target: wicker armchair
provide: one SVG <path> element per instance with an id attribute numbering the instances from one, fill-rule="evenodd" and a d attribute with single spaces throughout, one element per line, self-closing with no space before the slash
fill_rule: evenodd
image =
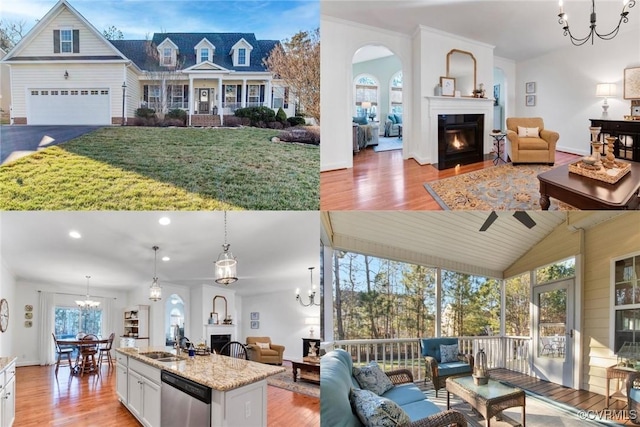
<path id="1" fill-rule="evenodd" d="M 415 427 L 435 427 L 450 426 L 467 427 L 467 422 L 462 413 L 452 410 L 447 410 L 421 419 L 413 422 L 408 426 Z M 394 385 L 409 383 L 413 383 L 413 376 L 410 370 L 404 369 L 398 369 L 400 370 L 386 371 L 385 373 Z"/>
<path id="2" fill-rule="evenodd" d="M 628 408 L 630 419 L 634 424 L 640 424 L 640 372 L 633 372 L 628 375 L 626 383 L 626 387 L 628 404 Z M 634 416 L 634 418 L 630 417 Z"/>
<path id="3" fill-rule="evenodd" d="M 425 360 L 425 381 L 430 380 L 433 384 L 437 398 L 438 394 L 438 390 L 445 387 L 446 379 L 450 377 L 465 375 L 472 375 L 474 364 L 474 357 L 470 354 L 458 353 L 458 362 L 440 363 L 440 354 L 439 347 L 441 344 L 446 345 L 458 344 L 458 338 L 429 338 L 427 339 L 422 339 L 422 354 Z"/>

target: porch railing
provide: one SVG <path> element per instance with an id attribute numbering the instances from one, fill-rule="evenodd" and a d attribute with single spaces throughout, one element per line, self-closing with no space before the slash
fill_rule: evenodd
<path id="1" fill-rule="evenodd" d="M 340 347 L 350 353 L 355 365 L 363 365 L 374 360 L 385 370 L 402 369 L 408 369 L 413 373 L 415 381 L 424 379 L 425 360 L 421 355 L 421 339 L 384 339 L 366 340 L 348 340 L 334 341 L 327 346 L 327 351 Z M 497 336 L 476 336 L 474 337 L 459 337 L 459 344 L 460 352 L 475 355 L 482 348 L 487 355 L 487 363 L 489 368 L 503 368 L 530 375 L 530 353 L 531 337 Z"/>

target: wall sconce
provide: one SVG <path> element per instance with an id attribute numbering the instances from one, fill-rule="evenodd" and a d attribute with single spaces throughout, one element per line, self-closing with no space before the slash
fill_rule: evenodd
<path id="1" fill-rule="evenodd" d="M 64 75 L 65 80 L 68 79 L 69 75 L 68 71 L 66 69 Z"/>

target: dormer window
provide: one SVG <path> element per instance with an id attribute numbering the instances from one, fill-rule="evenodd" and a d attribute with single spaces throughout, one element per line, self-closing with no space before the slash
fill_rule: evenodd
<path id="1" fill-rule="evenodd" d="M 247 42 L 244 38 L 242 38 L 232 46 L 230 53 L 232 55 L 233 65 L 236 67 L 245 67 L 249 66 L 251 61 L 250 57 L 253 46 Z"/>
<path id="2" fill-rule="evenodd" d="M 246 65 L 246 49 L 244 48 L 240 48 L 238 51 L 238 65 Z"/>
<path id="3" fill-rule="evenodd" d="M 215 54 L 215 47 L 207 38 L 203 38 L 199 43 L 194 46 L 196 57 L 196 62 L 199 63 L 209 62 L 213 62 L 213 58 Z"/>
<path id="4" fill-rule="evenodd" d="M 200 51 L 200 62 L 204 62 L 209 61 L 209 49 L 207 48 L 201 48 Z"/>
<path id="5" fill-rule="evenodd" d="M 167 47 L 168 48 L 163 48 L 162 64 L 165 65 L 172 65 L 173 60 L 172 62 L 173 56 L 172 49 Z"/>

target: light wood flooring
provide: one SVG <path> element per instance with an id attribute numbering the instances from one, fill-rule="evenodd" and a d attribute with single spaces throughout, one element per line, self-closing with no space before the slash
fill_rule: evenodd
<path id="1" fill-rule="evenodd" d="M 403 160 L 401 150 L 375 152 L 369 147 L 354 155 L 354 168 L 322 172 L 320 178 L 321 210 L 442 210 L 435 200 L 430 196 L 422 184 L 494 166 L 493 161 L 490 160 L 440 171 L 434 166 L 428 165 L 421 166 L 413 159 Z M 580 156 L 556 151 L 556 166 L 577 160 Z"/>
<path id="2" fill-rule="evenodd" d="M 61 367 L 56 378 L 53 366 L 33 366 L 16 368 L 16 412 L 15 427 L 72 426 L 128 427 L 141 425 L 117 399 L 116 390 L 115 369 L 104 365 L 100 375 L 70 376 L 68 367 Z M 268 406 L 267 415 L 269 427 L 312 426 L 320 426 L 320 403 L 318 399 L 268 385 Z"/>

